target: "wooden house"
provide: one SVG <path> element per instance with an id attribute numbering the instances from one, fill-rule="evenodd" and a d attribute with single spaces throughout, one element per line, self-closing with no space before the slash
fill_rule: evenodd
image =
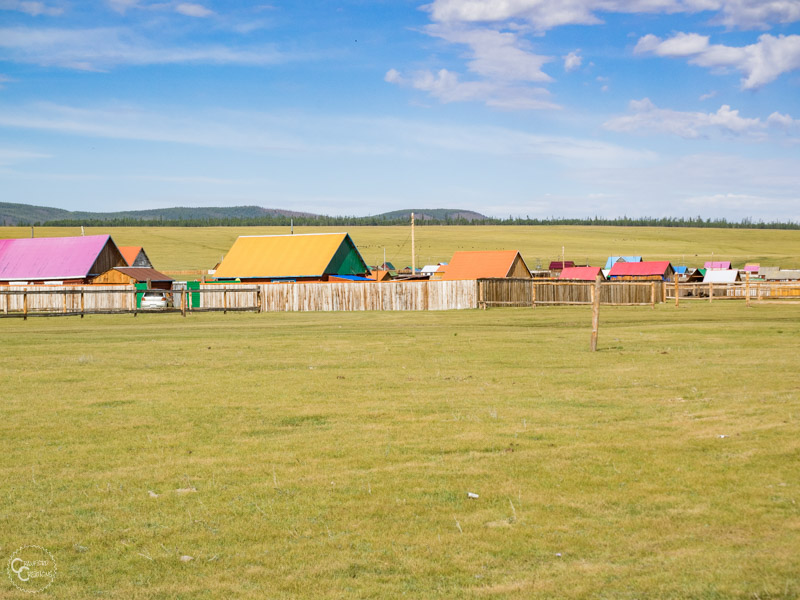
<path id="1" fill-rule="evenodd" d="M 641 262 L 616 262 L 609 271 L 608 278 L 610 280 L 651 281 L 665 281 L 674 278 L 674 271 L 669 261 L 643 261 Z"/>
<path id="2" fill-rule="evenodd" d="M 5 239 L 0 241 L 0 284 L 88 284 L 97 276 L 115 267 L 128 265 L 110 235 L 92 235 L 94 236 Z"/>
<path id="3" fill-rule="evenodd" d="M 331 276 L 367 275 L 369 270 L 348 233 L 309 234 L 258 236 L 240 236 L 214 272 L 215 281 L 238 279 L 243 282 L 301 282 L 328 281 Z"/>
<path id="4" fill-rule="evenodd" d="M 158 289 L 171 290 L 173 285 L 173 279 L 162 273 L 154 269 L 145 267 L 117 267 L 100 275 L 93 279 L 92 283 L 100 285 L 132 285 L 149 282 L 151 289 Z"/>
<path id="5" fill-rule="evenodd" d="M 120 246 L 119 248 L 129 267 L 142 267 L 153 268 L 153 265 L 142 246 Z"/>
<path id="6" fill-rule="evenodd" d="M 484 278 L 531 278 L 531 274 L 520 253 L 515 250 L 504 250 L 500 251 L 456 251 L 449 263 L 441 267 L 437 274 L 443 269 L 442 279 L 447 281 L 460 280 L 474 280 Z"/>

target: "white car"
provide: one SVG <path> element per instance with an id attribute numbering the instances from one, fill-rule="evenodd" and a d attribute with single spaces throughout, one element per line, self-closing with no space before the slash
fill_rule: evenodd
<path id="1" fill-rule="evenodd" d="M 156 310 L 168 308 L 169 304 L 166 292 L 154 291 L 149 291 L 144 293 L 141 299 L 140 306 L 142 310 Z"/>

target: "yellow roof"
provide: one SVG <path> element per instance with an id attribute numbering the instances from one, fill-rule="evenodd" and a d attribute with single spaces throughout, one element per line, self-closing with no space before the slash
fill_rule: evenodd
<path id="1" fill-rule="evenodd" d="M 263 236 L 239 236 L 215 272 L 215 278 L 315 277 L 323 275 L 337 250 L 345 239 L 347 233 L 333 233 L 329 234 L 310 234 Z"/>

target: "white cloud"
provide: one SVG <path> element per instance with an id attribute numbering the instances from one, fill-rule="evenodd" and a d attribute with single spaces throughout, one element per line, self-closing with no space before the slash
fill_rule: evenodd
<path id="1" fill-rule="evenodd" d="M 0 147 L 0 166 L 4 167 L 24 161 L 45 158 L 50 158 L 51 155 L 21 150 Z"/>
<path id="2" fill-rule="evenodd" d="M 564 25 L 594 25 L 602 23 L 601 13 L 650 14 L 696 13 L 708 10 L 716 13 L 716 20 L 728 27 L 747 29 L 766 28 L 773 24 L 791 23 L 800 20 L 800 4 L 795 0 L 435 0 L 426 7 L 434 21 L 445 23 L 495 23 L 513 21 L 526 23 L 541 31 Z"/>
<path id="3" fill-rule="evenodd" d="M 180 3 L 175 8 L 176 12 L 183 15 L 201 18 L 208 17 L 214 14 L 213 11 L 200 4 L 188 3 Z"/>
<path id="4" fill-rule="evenodd" d="M 613 118 L 604 123 L 604 128 L 610 131 L 644 133 L 664 133 L 678 136 L 687 139 L 696 139 L 721 134 L 745 137 L 755 140 L 767 140 L 769 132 L 786 134 L 792 142 L 800 142 L 800 138 L 793 137 L 800 132 L 800 119 L 795 119 L 789 115 L 774 112 L 765 119 L 744 117 L 727 105 L 723 105 L 714 113 L 683 111 L 659 108 L 648 99 L 630 101 L 629 106 L 632 114 Z"/>
<path id="5" fill-rule="evenodd" d="M 576 50 L 569 53 L 563 57 L 564 61 L 564 67 L 565 71 L 570 72 L 575 70 L 579 68 L 582 64 L 583 59 L 580 55 L 580 50 Z"/>
<path id="6" fill-rule="evenodd" d="M 709 92 L 701 95 L 699 98 L 700 101 L 703 101 L 716 97 L 717 93 L 719 93 L 715 90 L 713 90 Z"/>
<path id="7" fill-rule="evenodd" d="M 21 12 L 33 16 L 57 16 L 63 14 L 63 8 L 53 6 L 49 6 L 43 2 L 30 0 L 0 0 L 0 10 L 8 10 Z"/>
<path id="8" fill-rule="evenodd" d="M 548 99 L 549 93 L 546 89 L 487 80 L 473 81 L 461 81 L 456 73 L 443 69 L 435 73 L 428 71 L 415 72 L 411 78 L 404 77 L 396 69 L 389 69 L 384 78 L 387 82 L 427 92 L 444 103 L 473 101 L 482 102 L 489 106 L 506 109 L 521 110 L 554 109 L 559 107 Z"/>
<path id="9" fill-rule="evenodd" d="M 744 89 L 755 89 L 773 81 L 782 74 L 800 68 L 800 35 L 776 36 L 765 34 L 760 36 L 757 43 L 741 47 L 709 44 L 709 36 L 694 34 L 677 33 L 674 37 L 664 40 L 650 34 L 641 38 L 634 49 L 635 53 L 649 53 L 665 57 L 688 57 L 691 64 L 714 69 L 734 68 L 745 75 L 741 82 Z"/>
<path id="10" fill-rule="evenodd" d="M 187 63 L 262 65 L 282 63 L 295 58 L 284 54 L 269 46 L 238 48 L 219 45 L 187 47 L 161 45 L 126 29 L 116 28 L 72 29 L 44 28 L 40 29 L 19 27 L 15 28 L 0 28 L 0 49 L 7 49 L 5 59 L 48 66 L 56 66 L 84 70 L 103 70 L 119 65 L 137 65 Z"/>
<path id="11" fill-rule="evenodd" d="M 630 109 L 633 114 L 614 118 L 604 123 L 604 128 L 608 130 L 626 132 L 666 133 L 689 139 L 705 137 L 715 133 L 763 137 L 766 125 L 760 118 L 747 118 L 740 116 L 739 111 L 731 109 L 729 105 L 723 105 L 716 113 L 687 112 L 658 108 L 647 97 L 639 101 L 630 101 Z"/>
<path id="12" fill-rule="evenodd" d="M 490 29 L 465 29 L 444 27 L 433 25 L 425 28 L 426 33 L 451 43 L 469 45 L 471 52 L 468 70 L 485 77 L 502 80 L 515 81 L 549 82 L 553 79 L 541 70 L 542 66 L 551 60 L 551 57 L 537 55 L 527 51 L 523 43 L 515 33 L 501 32 Z"/>

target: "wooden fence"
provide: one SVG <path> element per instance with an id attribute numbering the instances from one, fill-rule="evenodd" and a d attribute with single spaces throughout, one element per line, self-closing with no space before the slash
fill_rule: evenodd
<path id="1" fill-rule="evenodd" d="M 182 287 L 167 293 L 171 305 L 165 312 L 230 311 L 284 312 L 289 311 L 412 311 L 445 310 L 497 307 L 526 307 L 546 305 L 589 305 L 593 300 L 594 284 L 590 282 L 571 282 L 522 279 L 481 279 L 477 281 L 416 281 L 373 283 L 355 282 L 239 285 L 227 284 L 201 284 L 197 290 Z M 136 294 L 143 292 L 131 286 L 0 286 L 0 316 L 43 316 L 146 312 L 136 307 Z M 744 282 L 732 284 L 707 284 L 660 282 L 611 282 L 602 282 L 600 289 L 600 303 L 606 305 L 652 305 L 668 300 L 743 300 L 749 297 L 750 301 L 800 301 L 800 283 L 766 282 Z"/>
<path id="2" fill-rule="evenodd" d="M 594 282 L 546 281 L 531 279 L 479 279 L 478 284 L 478 305 L 482 308 L 507 306 L 528 307 L 536 305 L 586 305 L 591 304 L 594 292 Z M 600 290 L 600 303 L 607 305 L 652 305 L 664 301 L 664 287 L 661 281 L 635 282 L 602 282 Z"/>

